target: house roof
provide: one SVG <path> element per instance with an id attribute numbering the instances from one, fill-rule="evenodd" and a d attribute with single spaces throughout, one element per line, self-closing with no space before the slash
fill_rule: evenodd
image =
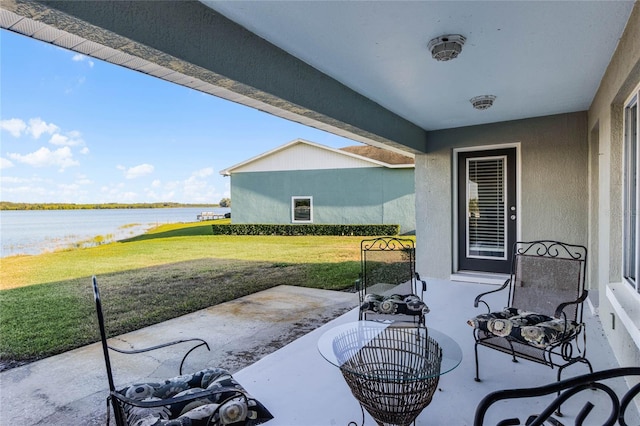
<path id="1" fill-rule="evenodd" d="M 414 164 L 414 159 L 410 157 L 394 152 L 373 146 L 363 145 L 361 146 L 351 146 L 340 148 L 340 150 L 379 161 L 384 163 L 397 165 L 401 164 L 405 165 L 410 164 Z"/>
<path id="2" fill-rule="evenodd" d="M 226 176 L 239 172 L 278 171 L 289 170 L 305 170 L 380 167 L 393 168 L 414 168 L 413 158 L 379 148 L 368 146 L 351 146 L 338 149 L 302 139 L 296 139 L 287 143 L 220 171 L 221 175 Z"/>

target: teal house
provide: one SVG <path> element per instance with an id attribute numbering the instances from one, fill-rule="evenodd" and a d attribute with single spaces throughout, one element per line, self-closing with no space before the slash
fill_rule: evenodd
<path id="1" fill-rule="evenodd" d="M 279 147 L 221 171 L 222 175 L 230 177 L 230 189 L 233 209 L 232 223 L 239 224 L 258 223 L 281 224 L 297 223 L 332 224 L 399 224 L 401 234 L 415 234 L 415 206 L 414 163 L 413 158 L 394 152 L 370 146 L 353 146 L 337 149 L 300 139 L 296 139 Z"/>

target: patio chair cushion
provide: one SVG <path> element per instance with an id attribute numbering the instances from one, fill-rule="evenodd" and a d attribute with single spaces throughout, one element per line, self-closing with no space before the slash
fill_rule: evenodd
<path id="1" fill-rule="evenodd" d="M 124 403 L 124 409 L 127 419 L 127 423 L 134 426 L 225 425 L 259 425 L 273 418 L 270 412 L 259 401 L 247 394 L 243 387 L 225 370 L 220 368 L 209 368 L 192 374 L 179 376 L 166 380 L 161 383 L 143 383 L 127 386 L 117 391 L 120 395 L 139 401 L 159 401 L 203 391 L 220 389 L 222 391 L 194 400 L 185 401 L 153 408 L 143 408 Z M 247 399 L 240 397 L 229 399 L 235 394 L 234 390 L 239 390 L 246 395 Z M 219 406 L 218 412 L 208 424 L 209 419 Z"/>
<path id="2" fill-rule="evenodd" d="M 543 349 L 574 337 L 580 332 L 581 325 L 573 321 L 555 318 L 540 313 L 521 311 L 514 308 L 507 308 L 502 311 L 479 315 L 466 322 L 471 326 L 498 337 L 507 337 L 528 345 Z"/>
<path id="3" fill-rule="evenodd" d="M 514 316 L 518 314 L 518 310 L 515 308 L 506 308 L 502 311 L 493 312 L 485 314 L 481 314 L 467 321 L 468 324 L 485 332 L 489 332 L 488 325 L 489 321 L 496 319 L 506 319 Z"/>
<path id="4" fill-rule="evenodd" d="M 428 306 L 421 300 L 419 296 L 412 294 L 403 295 L 397 294 L 386 296 L 375 294 L 366 294 L 360 307 L 361 311 L 369 313 L 382 314 L 399 314 L 415 316 L 420 315 L 426 315 L 429 311 Z"/>

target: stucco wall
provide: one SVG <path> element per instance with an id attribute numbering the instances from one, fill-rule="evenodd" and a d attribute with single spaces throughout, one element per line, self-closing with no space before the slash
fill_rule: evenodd
<path id="1" fill-rule="evenodd" d="M 291 223 L 291 196 L 313 196 L 313 222 L 321 224 L 400 224 L 402 233 L 413 233 L 415 229 L 414 169 L 389 169 L 381 167 L 373 168 L 236 173 L 231 175 L 231 195 L 233 206 L 232 223 Z"/>
<path id="2" fill-rule="evenodd" d="M 418 221 L 416 232 L 418 241 L 417 254 L 418 269 L 426 276 L 448 278 L 453 271 L 453 246 L 455 213 L 452 208 L 455 191 L 453 176 L 454 149 L 474 147 L 478 149 L 503 145 L 518 146 L 520 160 L 518 177 L 520 190 L 518 204 L 519 234 L 517 238 L 522 240 L 541 239 L 554 239 L 577 244 L 587 244 L 588 234 L 588 159 L 587 116 L 585 111 L 530 119 L 430 132 L 428 136 L 428 154 L 416 156 L 416 211 L 428 219 Z"/>
<path id="3" fill-rule="evenodd" d="M 621 365 L 640 365 L 640 320 L 636 313 L 640 306 L 640 296 L 623 282 L 621 270 L 622 262 L 623 219 L 622 204 L 623 168 L 623 120 L 624 102 L 640 82 L 640 4 L 636 3 L 627 25 L 588 112 L 588 128 L 590 132 L 590 143 L 599 149 L 592 151 L 592 163 L 597 163 L 594 172 L 592 190 L 597 191 L 598 205 L 591 213 L 592 226 L 597 228 L 596 238 L 591 242 L 591 246 L 596 248 L 598 264 L 597 281 L 594 286 L 598 291 L 599 306 L 598 311 L 604 330 Z"/>

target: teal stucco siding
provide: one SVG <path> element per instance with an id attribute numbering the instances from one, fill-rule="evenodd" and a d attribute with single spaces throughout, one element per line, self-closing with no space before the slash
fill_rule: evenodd
<path id="1" fill-rule="evenodd" d="M 320 224 L 400 224 L 400 233 L 415 233 L 415 211 L 414 168 L 390 169 L 382 167 L 366 168 L 235 173 L 231 175 L 232 223 L 292 223 L 291 200 L 293 196 L 313 196 L 313 223 Z"/>

